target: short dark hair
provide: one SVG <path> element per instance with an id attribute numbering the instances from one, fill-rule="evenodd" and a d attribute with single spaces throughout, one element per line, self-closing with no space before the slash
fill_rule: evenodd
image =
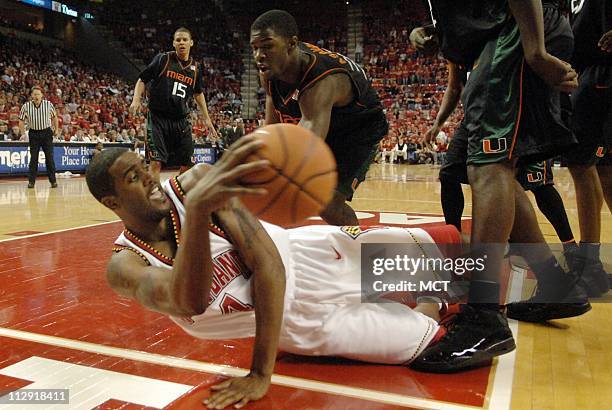
<path id="1" fill-rule="evenodd" d="M 31 92 L 32 94 L 35 90 L 39 90 L 42 94 L 43 92 L 43 90 L 40 86 L 36 85 L 31 88 Z"/>
<path id="2" fill-rule="evenodd" d="M 127 148 L 110 148 L 102 151 L 92 159 L 86 170 L 86 179 L 87 185 L 91 193 L 100 203 L 103 197 L 110 195 L 115 195 L 116 193 L 113 179 L 109 172 L 110 168 L 120 156 L 129 151 Z"/>
<path id="3" fill-rule="evenodd" d="M 298 29 L 297 24 L 293 16 L 284 10 L 270 10 L 259 16 L 254 22 L 251 27 L 251 31 L 256 30 L 262 30 L 271 29 L 276 33 L 284 37 L 289 38 L 294 36 L 298 36 Z"/>
<path id="4" fill-rule="evenodd" d="M 192 40 L 193 38 L 193 36 L 190 30 L 185 27 L 180 27 L 176 30 L 175 31 L 173 35 L 173 39 L 175 37 L 177 33 L 181 32 L 185 32 L 190 35 L 189 36 Z"/>

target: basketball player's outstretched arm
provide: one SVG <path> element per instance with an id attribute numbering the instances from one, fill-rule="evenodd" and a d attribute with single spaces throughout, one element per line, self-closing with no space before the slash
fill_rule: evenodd
<path id="1" fill-rule="evenodd" d="M 249 155 L 261 147 L 261 143 L 250 138 L 245 138 L 204 175 L 190 186 L 189 195 L 185 200 L 186 219 L 182 233 L 182 242 L 178 248 L 172 270 L 149 266 L 133 252 L 125 250 L 113 255 L 107 268 L 107 279 L 110 285 L 116 292 L 138 301 L 149 309 L 174 316 L 185 317 L 202 314 L 206 310 L 213 273 L 208 228 L 212 212 L 225 205 L 228 199 L 245 193 L 258 194 L 265 194 L 265 190 L 242 187 L 238 184 L 242 177 L 269 165 L 268 161 L 258 161 L 246 164 L 241 164 Z"/>
<path id="2" fill-rule="evenodd" d="M 459 102 L 462 90 L 466 80 L 466 73 L 457 66 L 459 65 L 449 62 L 448 65 L 448 83 L 447 88 L 444 94 L 440 109 L 432 126 L 425 134 L 425 141 L 429 142 L 436 138 L 449 116 L 453 113 Z"/>
<path id="3" fill-rule="evenodd" d="M 207 107 L 205 98 L 204 93 L 194 94 L 194 98 L 199 108 L 203 115 L 206 124 L 209 131 L 215 139 L 218 139 L 218 134 L 210 117 Z"/>
<path id="4" fill-rule="evenodd" d="M 312 87 L 307 89 L 300 94 L 299 100 L 299 104 L 302 116 L 299 125 L 311 130 L 322 139 L 326 139 L 329 130 L 331 118 L 331 112 L 334 105 L 343 106 L 349 104 L 353 98 L 353 92 L 351 82 L 347 76 L 342 74 L 330 75 L 315 83 Z"/>
<path id="5" fill-rule="evenodd" d="M 265 395 L 269 387 L 276 359 L 283 313 L 285 284 L 285 269 L 277 248 L 268 234 L 259 221 L 236 198 L 232 198 L 226 207 L 219 209 L 216 213 L 224 230 L 230 237 L 245 264 L 253 274 L 253 296 L 256 320 L 256 331 L 254 348 L 250 373 L 245 377 L 233 378 L 211 388 L 218 391 L 204 402 L 209 408 L 221 408 L 236 403 L 237 407 L 241 407 L 250 401 L 257 400 Z"/>
<path id="6" fill-rule="evenodd" d="M 212 408 L 221 408 L 234 403 L 244 405 L 249 401 L 261 399 L 268 390 L 275 362 L 282 319 L 285 284 L 285 273 L 281 258 L 275 245 L 259 221 L 235 198 L 227 199 L 215 206 L 217 216 L 224 230 L 231 238 L 244 263 L 253 274 L 253 295 L 256 318 L 256 335 L 251 372 L 246 377 L 230 379 L 212 388 L 219 391 L 206 401 L 206 405 Z M 227 158 L 231 161 L 231 157 L 227 152 L 215 166 L 199 164 L 180 176 L 179 180 L 188 197 L 192 195 L 192 190 L 203 185 L 199 182 Z M 254 139 L 249 136 L 245 136 L 237 141 L 228 152 L 234 152 L 246 143 Z M 241 162 L 230 162 L 235 166 Z M 246 156 L 242 155 L 238 158 L 243 160 Z"/>
<path id="7" fill-rule="evenodd" d="M 278 115 L 275 110 L 271 95 L 270 97 L 268 94 L 266 97 L 265 110 L 265 125 L 275 124 L 280 122 L 280 117 L 279 119 Z"/>

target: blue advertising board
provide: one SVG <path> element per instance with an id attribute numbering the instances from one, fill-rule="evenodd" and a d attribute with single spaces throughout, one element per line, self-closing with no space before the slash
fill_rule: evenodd
<path id="1" fill-rule="evenodd" d="M 56 168 L 56 173 L 68 171 L 80 173 L 84 172 L 92 157 L 95 144 L 76 144 L 58 144 L 54 145 L 54 157 Z M 21 174 L 27 173 L 30 159 L 30 154 L 28 144 L 18 143 L 0 143 L 0 175 Z M 216 161 L 215 149 L 207 147 L 196 146 L 194 150 L 193 163 L 199 163 L 204 162 L 212 164 Z M 46 171 L 44 152 L 40 151 L 38 161 L 38 169 L 42 172 Z M 112 146 L 115 147 L 121 145 L 115 144 L 109 144 L 108 147 Z M 139 150 L 140 153 L 144 155 L 144 150 Z"/>
<path id="2" fill-rule="evenodd" d="M 50 9 L 52 9 L 52 0 L 20 0 L 21 2 L 35 6 Z"/>

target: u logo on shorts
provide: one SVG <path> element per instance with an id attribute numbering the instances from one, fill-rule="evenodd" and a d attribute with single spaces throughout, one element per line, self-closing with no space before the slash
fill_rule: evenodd
<path id="1" fill-rule="evenodd" d="M 482 149 L 485 154 L 493 154 L 503 152 L 507 150 L 507 144 L 505 138 L 489 138 L 491 139 L 486 139 L 482 141 Z"/>
<path id="2" fill-rule="evenodd" d="M 542 181 L 543 180 L 543 176 L 541 172 L 538 171 L 537 173 L 530 173 L 527 175 L 527 179 L 529 183 L 533 183 Z"/>

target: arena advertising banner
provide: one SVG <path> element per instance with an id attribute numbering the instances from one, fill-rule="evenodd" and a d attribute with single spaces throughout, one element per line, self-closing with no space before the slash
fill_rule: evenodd
<path id="1" fill-rule="evenodd" d="M 78 17 L 78 11 L 63 3 L 50 0 L 19 0 L 23 3 L 38 7 L 49 9 L 54 11 L 60 13 L 73 17 Z"/>
<path id="2" fill-rule="evenodd" d="M 21 0 L 21 2 L 38 7 L 46 8 L 48 9 L 52 9 L 52 0 Z"/>
<path id="3" fill-rule="evenodd" d="M 93 155 L 94 144 L 58 144 L 54 146 L 54 157 L 57 173 L 68 171 L 80 173 L 84 172 Z M 30 159 L 29 147 L 24 144 L 8 144 L 0 144 L 0 175 L 15 174 L 23 174 L 27 173 Z M 194 163 L 214 163 L 216 159 L 215 149 L 206 147 L 195 147 L 193 159 Z M 38 169 L 42 172 L 46 171 L 44 152 L 40 151 L 38 161 Z M 144 155 L 144 150 L 139 150 L 140 154 Z"/>

